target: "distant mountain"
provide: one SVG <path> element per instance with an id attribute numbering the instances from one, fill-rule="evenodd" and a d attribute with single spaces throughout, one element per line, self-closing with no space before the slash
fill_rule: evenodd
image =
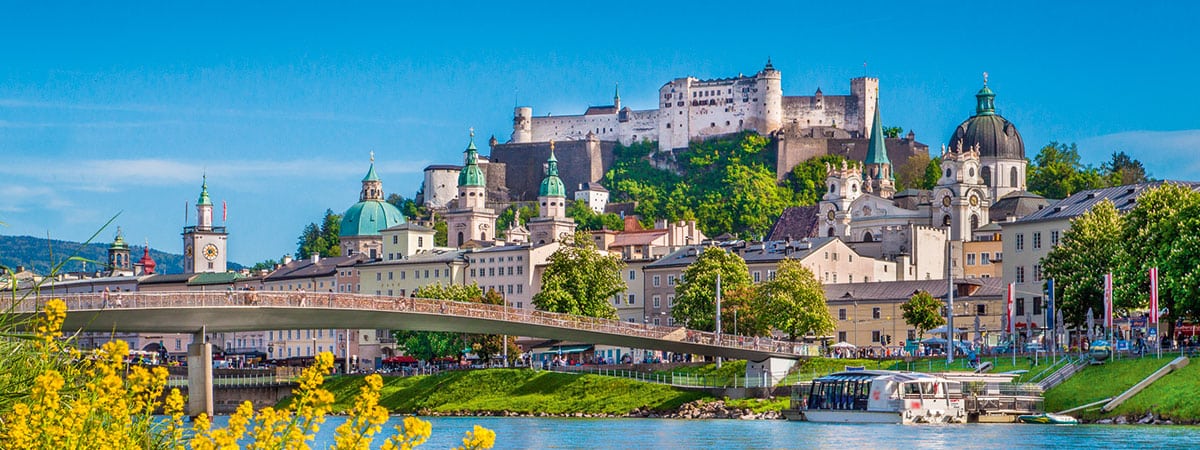
<path id="1" fill-rule="evenodd" d="M 90 271 L 102 270 L 107 261 L 107 250 L 111 242 L 94 242 L 89 244 L 24 236 L 8 236 L 0 235 L 0 265 L 14 269 L 18 266 L 22 266 L 39 274 L 48 274 L 54 265 L 73 256 L 77 256 L 92 261 L 85 264 L 77 261 L 68 262 L 60 271 L 65 272 Z M 157 264 L 156 273 L 183 273 L 183 255 L 163 252 L 151 248 L 150 254 Z M 130 256 L 135 262 L 142 257 L 144 246 L 130 245 Z M 243 266 L 229 261 L 228 266 L 229 270 L 240 270 Z"/>

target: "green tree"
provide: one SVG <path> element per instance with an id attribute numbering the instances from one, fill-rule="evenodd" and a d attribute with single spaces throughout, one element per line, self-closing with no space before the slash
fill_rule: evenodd
<path id="1" fill-rule="evenodd" d="M 591 231 L 605 229 L 620 231 L 624 229 L 624 222 L 622 218 L 616 214 L 611 213 L 599 214 L 593 210 L 582 200 L 576 200 L 568 203 L 568 207 L 566 211 L 566 216 L 572 218 L 576 223 L 579 231 Z"/>
<path id="2" fill-rule="evenodd" d="M 908 324 L 917 329 L 918 336 L 923 335 L 926 331 L 945 324 L 945 320 L 942 314 L 942 302 L 932 297 L 931 294 L 925 291 L 920 291 L 912 296 L 901 307 L 903 312 L 902 316 Z"/>
<path id="3" fill-rule="evenodd" d="M 268 259 L 257 263 L 250 267 L 251 272 L 268 271 L 273 270 L 278 263 L 275 259 Z"/>
<path id="4" fill-rule="evenodd" d="M 413 199 L 406 198 L 397 194 L 393 193 L 388 195 L 386 201 L 399 209 L 408 221 L 416 220 L 425 217 L 427 213 L 426 209 L 420 205 Z"/>
<path id="5" fill-rule="evenodd" d="M 403 349 L 406 355 L 422 361 L 429 361 L 439 358 L 459 357 L 466 344 L 462 339 L 462 335 L 458 333 L 444 332 L 395 330 L 393 334 L 397 342 Z"/>
<path id="6" fill-rule="evenodd" d="M 677 284 L 675 306 L 671 309 L 671 314 L 676 323 L 680 323 L 692 329 L 707 331 L 715 331 L 715 312 L 716 281 L 719 273 L 721 280 L 721 290 L 723 297 L 728 297 L 733 293 L 749 288 L 751 284 L 750 276 L 745 261 L 738 255 L 717 247 L 708 247 L 703 250 L 694 262 L 685 269 L 681 281 Z"/>
<path id="7" fill-rule="evenodd" d="M 774 327 L 788 334 L 793 341 L 807 334 L 824 335 L 834 330 L 836 325 L 827 305 L 824 291 L 820 282 L 810 270 L 794 259 L 784 259 L 779 264 L 775 278 L 764 282 L 759 286 L 758 291 L 762 299 L 760 303 L 770 311 L 771 322 Z"/>
<path id="8" fill-rule="evenodd" d="M 919 186 L 914 186 L 915 188 L 929 190 L 934 188 L 941 176 L 941 167 L 942 157 L 937 157 L 931 158 L 927 166 L 926 166 L 924 178 Z"/>
<path id="9" fill-rule="evenodd" d="M 616 318 L 616 311 L 612 304 L 612 298 L 625 291 L 626 286 L 619 273 L 625 266 L 619 256 L 599 251 L 587 233 L 577 232 L 571 242 L 563 243 L 549 258 L 548 264 L 542 276 L 542 290 L 533 296 L 533 304 L 540 310 L 583 316 L 607 318 Z"/>
<path id="10" fill-rule="evenodd" d="M 1197 317 L 1200 313 L 1200 194 L 1190 187 L 1174 183 L 1164 183 L 1142 193 L 1133 208 L 1123 217 L 1120 236 L 1123 251 L 1114 283 L 1115 306 L 1126 308 L 1144 307 L 1147 303 L 1149 290 L 1148 269 L 1158 266 L 1160 307 L 1169 308 L 1172 317 Z"/>
<path id="11" fill-rule="evenodd" d="M 1146 171 L 1141 162 L 1131 157 L 1122 151 L 1113 153 L 1110 161 L 1102 165 L 1101 169 L 1106 175 L 1108 186 L 1118 186 L 1142 183 L 1149 181 Z"/>
<path id="12" fill-rule="evenodd" d="M 722 299 L 722 332 L 743 336 L 769 336 L 773 325 L 773 319 L 769 306 L 759 294 L 758 286 L 753 285 L 730 291 Z"/>
<path id="13" fill-rule="evenodd" d="M 930 156 L 926 153 L 922 152 L 912 156 L 895 170 L 896 184 L 896 190 L 899 191 L 910 188 L 917 189 L 931 189 L 933 186 L 925 187 L 926 174 L 928 170 L 931 160 Z"/>
<path id="14" fill-rule="evenodd" d="M 306 259 L 315 254 L 327 257 L 339 256 L 341 252 L 339 239 L 341 215 L 335 213 L 327 208 L 321 225 L 311 223 L 306 225 L 298 241 L 297 255 L 299 259 Z"/>
<path id="15" fill-rule="evenodd" d="M 895 139 L 900 137 L 903 132 L 902 127 L 882 127 L 884 135 L 887 138 Z"/>
<path id="16" fill-rule="evenodd" d="M 480 359 L 485 361 L 500 358 L 504 355 L 504 349 L 507 345 L 508 362 L 513 362 L 521 355 L 521 349 L 516 344 L 516 337 L 512 336 L 488 334 L 468 334 L 464 336 L 465 342 Z M 481 297 L 473 297 L 472 300 L 491 305 L 505 305 L 504 297 L 494 290 L 489 290 Z"/>
<path id="17" fill-rule="evenodd" d="M 1055 295 L 1057 308 L 1062 311 L 1064 322 L 1077 326 L 1086 324 L 1086 312 L 1090 307 L 1094 312 L 1103 310 L 1103 276 L 1115 268 L 1122 243 L 1121 232 L 1122 219 L 1111 201 L 1105 200 L 1098 203 L 1089 211 L 1073 219 L 1068 229 L 1063 233 L 1058 246 L 1054 247 L 1042 261 L 1044 278 L 1055 279 Z"/>
<path id="18" fill-rule="evenodd" d="M 1028 185 L 1029 191 L 1047 198 L 1062 199 L 1078 191 L 1106 187 L 1106 182 L 1099 170 L 1082 164 L 1077 147 L 1074 143 L 1069 145 L 1052 142 L 1040 149 L 1029 168 Z"/>
<path id="19" fill-rule="evenodd" d="M 448 226 L 446 221 L 442 220 L 435 220 L 433 227 L 435 231 L 434 240 L 435 246 L 444 247 L 448 246 Z"/>
<path id="20" fill-rule="evenodd" d="M 827 164 L 838 167 L 849 161 L 840 155 L 823 155 L 805 161 L 795 166 L 791 171 L 785 181 L 785 185 L 789 187 L 793 194 L 793 202 L 797 205 L 804 206 L 817 204 L 827 191 L 826 183 L 828 175 Z"/>

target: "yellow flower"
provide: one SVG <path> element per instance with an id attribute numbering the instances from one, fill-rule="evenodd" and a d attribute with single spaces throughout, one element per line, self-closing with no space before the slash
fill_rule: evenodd
<path id="1" fill-rule="evenodd" d="M 365 384 L 361 389 L 349 417 L 336 431 L 334 448 L 340 450 L 344 449 L 365 450 L 369 449 L 373 436 L 382 429 L 382 424 L 388 420 L 388 414 L 387 409 L 378 405 L 379 393 L 382 386 L 382 378 L 375 373 L 364 378 Z"/>
<path id="2" fill-rule="evenodd" d="M 473 431 L 466 432 L 462 441 L 464 446 L 456 448 L 456 450 L 484 450 L 492 448 L 495 442 L 495 432 L 491 430 L 475 424 Z"/>

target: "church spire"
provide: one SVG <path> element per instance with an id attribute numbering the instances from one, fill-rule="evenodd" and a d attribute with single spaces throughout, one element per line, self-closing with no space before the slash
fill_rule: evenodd
<path id="1" fill-rule="evenodd" d="M 474 142 L 474 131 L 471 127 L 469 144 L 465 152 L 465 164 L 459 175 L 458 183 L 459 187 L 474 186 L 486 186 L 484 175 L 478 164 L 478 152 Z"/>
<path id="2" fill-rule="evenodd" d="M 621 107 L 619 92 L 619 82 L 615 84 L 614 91 L 614 108 L 616 111 L 620 111 Z"/>
<path id="3" fill-rule="evenodd" d="M 878 103 L 878 98 L 874 109 L 874 119 L 869 140 L 868 151 L 865 162 L 868 165 L 891 165 L 887 152 L 885 142 L 886 137 L 884 133 L 880 118 L 880 111 Z M 871 175 L 875 178 L 882 178 L 884 174 L 877 172 Z M 891 177 L 890 171 L 886 176 Z"/>
<path id="4" fill-rule="evenodd" d="M 362 181 L 362 188 L 360 194 L 360 201 L 380 201 L 384 200 L 384 195 L 382 187 L 382 183 L 374 168 L 374 151 L 370 152 L 370 164 L 368 172 Z"/>
<path id="5" fill-rule="evenodd" d="M 211 203 L 209 195 L 207 191 L 207 187 L 206 174 L 201 178 L 203 179 L 202 186 L 202 191 L 197 202 L 197 206 L 207 205 L 211 206 Z"/>
<path id="6" fill-rule="evenodd" d="M 554 141 L 550 140 L 550 155 L 547 161 L 547 173 L 541 184 L 539 191 L 539 197 L 565 197 L 565 187 L 559 176 L 558 163 L 554 153 Z"/>

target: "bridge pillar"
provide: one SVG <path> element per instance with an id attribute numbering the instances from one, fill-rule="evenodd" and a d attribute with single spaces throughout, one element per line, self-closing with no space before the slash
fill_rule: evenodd
<path id="1" fill-rule="evenodd" d="M 769 387 L 773 386 L 783 379 L 794 365 L 797 363 L 797 360 L 781 358 L 767 358 L 766 360 L 760 361 L 747 361 L 746 368 L 746 372 L 747 386 L 765 387 Z"/>
<path id="2" fill-rule="evenodd" d="M 205 336 L 202 332 L 194 335 L 192 343 L 188 345 L 187 363 L 188 367 L 188 394 L 187 415 L 194 417 L 204 413 L 211 417 L 214 411 L 213 393 L 212 344 L 205 341 Z"/>

